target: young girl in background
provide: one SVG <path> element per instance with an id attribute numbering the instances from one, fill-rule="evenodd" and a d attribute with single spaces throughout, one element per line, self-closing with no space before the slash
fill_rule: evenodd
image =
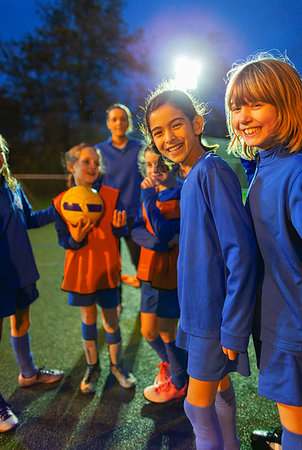
<path id="1" fill-rule="evenodd" d="M 105 141 L 95 145 L 96 149 L 100 150 L 105 168 L 103 179 L 103 183 L 120 191 L 120 197 L 125 209 L 127 217 L 127 225 L 129 232 L 125 239 L 132 261 L 136 268 L 138 264 L 140 252 L 140 247 L 131 239 L 131 229 L 140 205 L 140 186 L 142 179 L 138 165 L 138 156 L 139 152 L 142 147 L 142 142 L 129 136 L 133 128 L 131 112 L 127 106 L 119 103 L 116 103 L 109 106 L 106 112 L 106 123 L 107 127 L 110 132 L 110 137 Z M 121 282 L 140 288 L 140 284 L 135 275 L 121 274 Z"/>
<path id="2" fill-rule="evenodd" d="M 158 156 L 151 147 L 146 147 L 141 151 L 140 158 L 144 179 L 141 184 L 143 205 L 132 227 L 132 236 L 134 241 L 141 246 L 141 251 L 137 274 L 142 283 L 141 309 L 141 330 L 148 343 L 156 352 L 161 360 L 158 373 L 153 384 L 144 390 L 145 397 L 152 402 L 160 403 L 185 396 L 187 387 L 186 374 L 186 353 L 175 346 L 179 309 L 177 293 L 177 273 L 178 239 L 180 220 L 179 202 L 180 198 L 181 185 L 176 179 L 175 172 L 164 165 L 165 172 L 160 173 L 158 169 Z"/>
<path id="3" fill-rule="evenodd" d="M 102 320 L 106 335 L 106 341 L 108 345 L 111 365 L 111 372 L 122 387 L 129 388 L 134 387 L 136 380 L 123 364 L 121 355 L 122 345 L 118 312 L 118 290 L 120 270 L 119 238 L 127 234 L 126 221 L 126 214 L 119 200 L 119 191 L 110 187 L 102 185 L 100 174 L 100 165 L 101 157 L 98 150 L 86 143 L 83 143 L 70 149 L 65 155 L 65 165 L 70 174 L 68 182 L 69 188 L 74 185 L 91 187 L 97 191 L 103 200 L 104 204 L 104 214 L 99 222 L 94 226 L 89 221 L 84 225 L 81 219 L 76 227 L 66 222 L 61 215 L 60 203 L 64 192 L 54 199 L 54 205 L 57 211 L 56 218 L 56 229 L 58 233 L 59 244 L 66 249 L 64 276 L 62 289 L 68 291 L 68 300 L 70 305 L 81 307 L 83 345 L 87 364 L 87 369 L 81 383 L 81 391 L 86 394 L 95 392 L 99 371 L 99 367 L 97 319 L 97 304 L 101 307 Z"/>
<path id="4" fill-rule="evenodd" d="M 63 372 L 57 370 L 37 369 L 34 363 L 30 345 L 29 329 L 30 323 L 30 304 L 37 299 L 39 294 L 35 284 L 39 277 L 27 231 L 27 229 L 40 227 L 54 221 L 54 212 L 52 206 L 45 210 L 34 212 L 19 184 L 11 175 L 7 161 L 9 150 L 5 139 L 0 134 L 0 270 L 0 341 L 1 335 L 3 318 L 10 316 L 11 330 L 11 341 L 16 360 L 20 368 L 18 380 L 20 387 L 27 387 L 43 383 L 49 384 L 60 380 L 63 376 Z M 6 431 L 16 426 L 19 422 L 0 395 L 0 431 Z"/>
<path id="5" fill-rule="evenodd" d="M 259 371 L 259 379 L 258 390 L 259 394 L 277 402 L 280 417 L 283 429 L 282 446 L 284 450 L 302 449 L 302 191 L 302 82 L 299 74 L 288 61 L 275 58 L 268 54 L 255 57 L 246 63 L 234 67 L 230 72 L 226 95 L 226 109 L 229 132 L 232 139 L 230 148 L 235 154 L 252 161 L 248 163 L 249 171 L 254 162 L 256 170 L 250 185 L 246 202 L 246 206 L 252 221 L 262 259 L 253 333 Z M 253 448 L 258 448 L 266 443 L 269 448 L 268 436 L 255 434 L 251 435 Z"/>
<path id="6" fill-rule="evenodd" d="M 236 432 L 236 408 L 234 391 L 228 373 L 235 370 L 245 376 L 250 375 L 247 348 L 251 329 L 254 304 L 256 268 L 256 245 L 246 212 L 242 203 L 241 188 L 237 177 L 227 164 L 201 142 L 203 127 L 202 111 L 187 93 L 162 86 L 146 101 L 144 128 L 152 140 L 154 148 L 166 158 L 181 165 L 187 175 L 182 188 L 180 205 L 181 213 L 178 266 L 178 294 L 181 312 L 176 345 L 188 351 L 188 367 L 189 381 L 187 395 L 184 406 L 186 414 L 193 425 L 198 449 L 210 448 L 215 449 L 228 448 L 239 449 L 239 442 Z"/>

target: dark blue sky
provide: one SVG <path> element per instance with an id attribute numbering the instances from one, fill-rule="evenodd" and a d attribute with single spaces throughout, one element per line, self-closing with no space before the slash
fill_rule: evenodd
<path id="1" fill-rule="evenodd" d="M 208 85 L 210 80 L 217 75 L 218 91 L 224 90 L 223 77 L 234 61 L 240 59 L 244 59 L 253 52 L 277 49 L 283 53 L 287 52 L 288 57 L 293 61 L 297 69 L 302 73 L 302 0 L 255 0 L 250 2 L 241 0 L 162 0 L 128 0 L 123 11 L 123 16 L 131 32 L 136 28 L 143 27 L 151 53 L 151 58 L 154 70 L 154 84 L 164 77 L 169 77 L 173 75 L 172 67 L 177 56 L 188 54 L 201 62 L 202 68 L 200 79 L 200 85 Z M 39 22 L 35 12 L 35 0 L 0 0 L 0 34 L 2 38 L 19 38 L 24 33 L 33 29 Z"/>

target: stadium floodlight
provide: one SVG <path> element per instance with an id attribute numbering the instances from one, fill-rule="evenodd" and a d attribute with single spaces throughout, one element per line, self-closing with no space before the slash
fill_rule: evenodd
<path id="1" fill-rule="evenodd" d="M 201 69 L 201 65 L 198 61 L 190 59 L 186 57 L 179 57 L 175 62 L 175 83 L 177 87 L 184 89 L 192 89 L 196 88 L 197 84 L 198 77 Z"/>

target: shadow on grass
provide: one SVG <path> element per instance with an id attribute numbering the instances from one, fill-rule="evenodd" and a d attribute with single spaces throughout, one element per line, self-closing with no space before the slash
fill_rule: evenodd
<path id="1" fill-rule="evenodd" d="M 163 444 L 167 448 L 175 450 L 178 449 L 184 449 L 188 450 L 195 449 L 195 439 L 191 424 L 184 413 L 183 404 L 184 399 L 177 399 L 164 404 L 155 404 L 151 403 L 145 404 L 141 410 L 142 417 L 150 417 L 154 422 L 154 429 L 147 442 L 146 449 L 153 450 L 163 448 Z"/>
<path id="2" fill-rule="evenodd" d="M 107 358 L 107 363 L 104 353 L 106 346 L 104 333 L 102 328 L 99 333 L 99 342 L 102 368 L 95 395 L 83 395 L 80 391 L 79 386 L 86 367 L 84 354 L 78 359 L 71 370 L 67 372 L 61 383 L 54 385 L 38 385 L 25 389 L 19 388 L 14 391 L 9 400 L 14 406 L 14 411 L 19 418 L 20 425 L 15 432 L 1 434 L 0 445 L 9 448 L 21 450 L 26 449 L 56 449 L 71 448 L 84 449 L 103 448 L 107 441 L 117 430 L 122 407 L 133 401 L 135 394 L 135 389 L 126 390 L 120 387 L 111 373 Z M 136 318 L 128 344 L 123 350 L 125 364 L 131 371 L 137 357 L 139 344 L 141 339 L 139 317 Z M 122 436 L 117 432 L 117 439 Z M 123 449 L 123 442 L 119 444 Z"/>

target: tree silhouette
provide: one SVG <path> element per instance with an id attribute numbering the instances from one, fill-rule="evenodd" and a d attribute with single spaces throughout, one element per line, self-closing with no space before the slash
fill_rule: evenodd
<path id="1" fill-rule="evenodd" d="M 5 76 L 2 88 L 7 98 L 19 105 L 26 131 L 23 137 L 24 142 L 32 144 L 31 149 L 33 156 L 38 152 L 39 165 L 51 170 L 58 170 L 61 161 L 55 156 L 82 140 L 95 142 L 101 138 L 100 124 L 104 122 L 104 112 L 110 103 L 119 100 L 118 93 L 122 92 L 123 80 L 127 80 L 134 73 L 145 75 L 148 71 L 147 53 L 141 30 L 130 34 L 121 16 L 123 2 L 119 0 L 56 0 L 38 2 L 38 11 L 42 24 L 32 32 L 27 34 L 19 41 L 0 42 L 0 69 Z"/>

